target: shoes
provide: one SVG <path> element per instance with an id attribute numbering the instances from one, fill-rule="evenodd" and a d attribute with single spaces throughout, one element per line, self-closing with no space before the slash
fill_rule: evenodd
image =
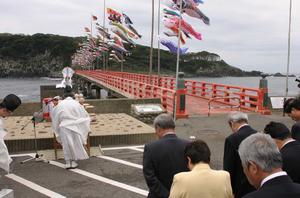
<path id="1" fill-rule="evenodd" d="M 72 168 L 71 163 L 71 161 L 69 160 L 67 160 L 65 166 L 66 169 L 71 169 Z"/>
<path id="2" fill-rule="evenodd" d="M 66 162 L 65 168 L 68 169 L 74 169 L 78 167 L 78 163 L 75 162 L 77 161 L 69 160 L 67 161 Z"/>
<path id="3" fill-rule="evenodd" d="M 78 167 L 78 163 L 75 162 L 77 161 L 71 161 L 71 168 L 74 169 Z"/>

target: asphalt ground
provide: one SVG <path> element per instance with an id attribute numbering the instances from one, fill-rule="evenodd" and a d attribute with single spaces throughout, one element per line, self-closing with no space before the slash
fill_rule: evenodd
<path id="1" fill-rule="evenodd" d="M 30 158 L 26 153 L 14 157 L 11 166 L 12 172 L 8 175 L 4 175 L 4 171 L 0 172 L 1 176 L 0 181 L 0 189 L 6 188 L 13 189 L 16 198 L 21 197 L 92 197 L 131 198 L 146 197 L 148 189 L 143 177 L 142 170 L 143 145 L 122 145 L 126 148 L 115 147 L 103 148 L 104 156 L 92 157 L 87 160 L 80 161 L 78 169 L 68 170 L 64 170 L 64 160 L 49 161 L 50 163 L 31 161 L 21 164 L 20 161 Z M 176 132 L 178 136 L 187 139 L 194 135 L 196 139 L 201 139 L 207 142 L 211 150 L 211 167 L 215 169 L 222 169 L 222 164 L 224 141 L 227 136 L 231 133 L 227 123 L 227 115 L 223 114 L 209 117 L 203 116 L 198 116 L 177 120 L 176 125 Z M 271 121 L 280 121 L 291 127 L 293 121 L 287 117 L 282 117 L 281 113 L 274 113 L 270 116 L 266 116 L 255 114 L 249 114 L 249 124 L 259 131 L 262 131 L 265 125 Z"/>
<path id="2" fill-rule="evenodd" d="M 21 164 L 22 161 L 31 157 L 26 155 L 13 158 L 13 161 L 11 165 L 12 170 L 10 174 L 4 176 L 2 175 L 0 184 L 1 188 L 9 188 L 14 190 L 15 197 L 47 197 L 52 195 L 45 192 L 45 190 L 38 191 L 33 189 L 33 185 L 28 182 L 17 182 L 15 178 L 20 177 L 58 194 L 51 197 L 59 197 L 60 194 L 63 197 L 116 197 L 133 198 L 146 197 L 147 191 L 147 187 L 143 177 L 142 168 L 142 160 L 143 152 L 127 149 L 119 149 L 117 150 L 105 150 L 105 157 L 110 157 L 109 159 L 105 159 L 97 157 L 92 157 L 87 160 L 81 161 L 79 163 L 79 168 L 71 170 L 64 169 L 64 161 L 62 160 L 50 161 L 49 163 L 45 162 L 39 162 L 32 160 Z M 131 165 L 126 165 L 119 162 L 112 161 L 112 159 L 125 160 Z"/>

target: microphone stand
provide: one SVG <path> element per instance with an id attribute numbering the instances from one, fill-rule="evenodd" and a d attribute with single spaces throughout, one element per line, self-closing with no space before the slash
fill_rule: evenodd
<path id="1" fill-rule="evenodd" d="M 33 157 L 25 160 L 21 161 L 21 164 L 23 164 L 29 161 L 34 160 L 37 162 L 44 162 L 49 163 L 49 161 L 45 159 L 40 158 L 44 155 L 41 154 L 40 156 L 38 153 L 37 142 L 36 127 L 36 118 L 34 115 L 31 120 L 33 124 L 34 138 L 35 155 L 34 159 Z M 30 122 L 29 120 L 29 122 L 20 130 L 24 130 L 24 129 Z"/>

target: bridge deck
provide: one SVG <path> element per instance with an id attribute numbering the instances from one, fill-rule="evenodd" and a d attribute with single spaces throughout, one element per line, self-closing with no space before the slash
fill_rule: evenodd
<path id="1" fill-rule="evenodd" d="M 263 105 L 263 100 L 266 89 L 257 89 L 226 85 L 189 80 L 185 80 L 184 83 L 185 89 L 177 90 L 175 89 L 176 85 L 175 78 L 166 76 L 159 77 L 155 75 L 151 77 L 146 75 L 131 73 L 95 70 L 97 71 L 77 70 L 76 74 L 78 77 L 88 81 L 93 84 L 100 85 L 117 93 L 126 97 L 133 98 L 161 98 L 162 104 L 167 110 L 169 112 L 173 112 L 175 101 L 177 102 L 177 107 L 176 115 L 179 116 L 187 114 L 187 115 L 225 113 L 239 109 L 245 111 L 249 111 L 263 113 L 267 110 Z M 181 100 L 181 95 L 186 95 L 185 108 L 185 112 L 179 111 L 179 100 Z"/>
<path id="2" fill-rule="evenodd" d="M 235 107 L 227 106 L 219 102 L 212 102 L 210 112 L 208 104 L 209 100 L 198 97 L 191 96 L 187 95 L 186 98 L 186 111 L 188 115 L 201 115 L 216 114 L 222 113 L 225 114 L 235 110 L 241 110 L 237 107 Z M 245 111 L 247 110 L 242 110 Z"/>

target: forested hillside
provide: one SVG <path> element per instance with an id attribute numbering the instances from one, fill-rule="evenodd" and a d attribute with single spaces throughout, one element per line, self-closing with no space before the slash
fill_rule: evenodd
<path id="1" fill-rule="evenodd" d="M 55 77 L 59 75 L 62 68 L 71 64 L 71 56 L 75 53 L 79 46 L 79 44 L 86 38 L 80 37 L 75 37 L 77 38 L 47 34 L 35 34 L 33 35 L 9 34 L 4 33 L 0 35 L 0 77 L 23 77 L 44 76 Z M 180 66 L 180 71 L 185 72 L 187 76 L 253 76 L 258 75 L 261 73 L 256 71 L 248 72 L 243 71 L 235 67 L 229 65 L 216 54 L 203 51 L 196 53 L 189 53 L 181 57 Z M 126 61 L 124 63 L 124 71 L 145 72 L 149 72 L 149 47 L 137 45 L 135 48 L 126 47 L 131 51 L 131 55 L 126 57 Z M 174 74 L 176 70 L 176 55 L 171 54 L 167 51 L 161 49 L 161 72 L 167 74 Z M 107 69 L 111 70 L 120 70 L 120 63 L 109 61 Z M 157 51 L 155 48 L 153 59 L 153 72 L 157 72 Z M 92 64 L 97 68 L 102 68 L 102 61 L 100 58 Z"/>

